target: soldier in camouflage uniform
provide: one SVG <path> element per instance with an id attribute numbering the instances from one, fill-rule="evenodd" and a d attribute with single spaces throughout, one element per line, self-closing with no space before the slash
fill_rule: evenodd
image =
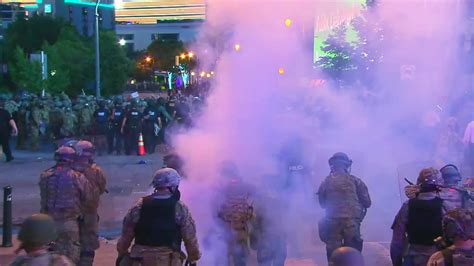
<path id="1" fill-rule="evenodd" d="M 73 137 L 75 134 L 75 127 L 77 123 L 77 118 L 76 116 L 69 106 L 65 107 L 61 115 L 62 125 L 60 130 L 60 134 L 62 138 L 66 138 Z"/>
<path id="2" fill-rule="evenodd" d="M 427 266 L 470 266 L 474 265 L 474 212 L 461 208 L 457 208 L 448 212 L 443 218 L 443 227 L 444 235 L 453 245 L 433 254 L 429 260 Z"/>
<path id="3" fill-rule="evenodd" d="M 48 250 L 51 243 L 58 237 L 54 222 L 50 216 L 43 214 L 35 214 L 27 218 L 26 218 L 22 225 L 17 239 L 22 243 L 16 253 L 18 253 L 22 250 L 25 250 L 26 254 L 17 257 L 11 265 L 14 266 L 70 266 L 74 265 L 67 257 L 55 253 Z"/>
<path id="4" fill-rule="evenodd" d="M 465 188 L 460 184 L 462 179 L 461 175 L 456 166 L 451 164 L 448 164 L 440 169 L 442 176 L 442 183 L 439 187 L 439 197 L 444 200 L 444 205 L 447 210 L 450 210 L 456 208 L 464 208 L 469 200 L 469 196 L 465 190 Z M 419 193 L 420 187 L 416 185 L 409 185 L 405 187 L 405 192 L 406 196 L 410 199 L 415 198 L 418 193 Z"/>
<path id="5" fill-rule="evenodd" d="M 239 266 L 245 266 L 249 254 L 250 226 L 255 217 L 254 204 L 254 193 L 253 188 L 245 184 L 238 172 L 236 165 L 232 162 L 228 161 L 223 161 L 220 166 L 220 176 L 226 181 L 224 186 L 218 190 L 219 194 L 218 198 L 213 201 L 219 204 L 217 207 L 217 216 L 220 220 L 225 230 L 225 240 L 227 243 L 227 249 L 229 265 Z"/>
<path id="6" fill-rule="evenodd" d="M 29 107 L 29 103 L 26 99 L 22 99 L 24 100 L 21 100 L 19 109 L 16 113 L 15 115 L 15 119 L 18 129 L 18 133 L 16 149 L 23 150 L 27 149 L 26 148 L 27 140 L 27 116 Z"/>
<path id="7" fill-rule="evenodd" d="M 58 238 L 54 247 L 57 252 L 70 258 L 73 262 L 77 264 L 80 258 L 79 219 L 87 204 L 93 196 L 91 185 L 83 175 L 72 168 L 76 153 L 71 147 L 60 147 L 55 153 L 56 165 L 42 173 L 39 181 L 41 200 L 41 212 L 50 215 L 55 221 L 58 232 Z"/>
<path id="8" fill-rule="evenodd" d="M 439 175 L 439 171 L 433 168 L 426 168 L 421 171 L 416 184 L 420 186 L 420 191 L 416 197 L 405 202 L 397 214 L 392 226 L 393 234 L 390 249 L 391 258 L 393 266 L 425 266 L 431 256 L 436 250 L 434 239 L 442 235 L 442 219 L 444 212 L 443 200 L 438 196 L 438 186 L 442 181 Z"/>
<path id="9" fill-rule="evenodd" d="M 78 118 L 78 132 L 79 136 L 83 136 L 87 134 L 90 129 L 92 125 L 92 113 L 90 108 L 90 104 L 87 102 L 83 102 L 85 103 L 79 103 L 77 114 Z"/>
<path id="10" fill-rule="evenodd" d="M 54 107 L 50 109 L 49 118 L 50 116 L 50 129 L 53 139 L 59 139 L 61 134 L 60 135 L 60 131 L 62 124 L 62 120 L 63 106 L 61 101 L 57 100 L 54 103 Z"/>
<path id="11" fill-rule="evenodd" d="M 155 190 L 153 194 L 140 199 L 137 204 L 129 210 L 123 221 L 122 234 L 117 244 L 120 265 L 147 266 L 181 266 L 186 258 L 184 254 L 181 250 L 181 242 L 183 241 L 186 248 L 187 256 L 187 262 L 191 265 L 195 265 L 201 256 L 197 240 L 195 224 L 190 212 L 185 204 L 179 200 L 180 194 L 178 189 L 180 178 L 179 174 L 175 170 L 168 168 L 164 168 L 155 172 L 152 183 Z M 129 254 L 129 247 L 134 239 L 134 243 Z M 124 258 L 129 256 L 129 260 Z"/>
<path id="12" fill-rule="evenodd" d="M 321 184 L 318 191 L 319 202 L 322 208 L 326 210 L 326 216 L 319 222 L 319 235 L 321 240 L 326 243 L 327 259 L 329 260 L 333 251 L 342 246 L 347 246 L 362 251 L 363 245 L 363 241 L 360 234 L 360 227 L 367 210 L 371 205 L 371 201 L 367 187 L 362 180 L 350 174 L 350 169 L 352 162 L 346 154 L 340 152 L 335 154 L 329 159 L 329 163 L 331 170 L 330 174 Z"/>
<path id="13" fill-rule="evenodd" d="M 39 104 L 37 100 L 34 100 L 30 113 L 28 121 L 29 122 L 28 124 L 29 134 L 31 138 L 31 150 L 35 151 L 38 150 L 39 146 L 39 142 L 40 126 L 42 122 L 41 117 L 41 112 L 39 108 Z"/>
<path id="14" fill-rule="evenodd" d="M 77 156 L 73 166 L 74 170 L 78 171 L 83 174 L 92 186 L 93 188 L 91 200 L 86 205 L 81 218 L 80 229 L 81 257 L 79 265 L 89 266 L 93 265 L 93 261 L 95 256 L 95 252 L 100 246 L 98 234 L 99 228 L 99 222 L 98 209 L 101 195 L 106 191 L 106 179 L 105 174 L 101 168 L 93 161 L 93 158 L 95 151 L 93 144 L 88 141 L 81 140 L 74 144 L 73 146 Z"/>

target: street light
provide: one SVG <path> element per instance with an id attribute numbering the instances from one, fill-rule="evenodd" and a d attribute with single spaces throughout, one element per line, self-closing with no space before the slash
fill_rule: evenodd
<path id="1" fill-rule="evenodd" d="M 287 28 L 289 28 L 291 26 L 292 22 L 292 20 L 288 18 L 286 19 L 285 19 L 284 23 Z"/>
<path id="2" fill-rule="evenodd" d="M 126 40 L 122 38 L 123 39 L 120 39 L 118 43 L 120 44 L 118 45 L 125 46 L 126 42 Z"/>
<path id="3" fill-rule="evenodd" d="M 194 54 L 193 52 L 189 52 L 188 55 L 189 58 L 193 58 Z"/>
<path id="4" fill-rule="evenodd" d="M 149 56 L 148 55 L 145 59 L 147 63 L 150 63 L 152 60 L 153 59 Z"/>
<path id="5" fill-rule="evenodd" d="M 281 66 L 278 70 L 278 73 L 281 75 L 283 75 L 285 71 L 284 70 Z"/>
<path id="6" fill-rule="evenodd" d="M 180 59 L 185 59 L 186 57 L 187 56 L 183 53 L 183 55 L 182 53 L 180 57 L 182 58 Z"/>
<path id="7" fill-rule="evenodd" d="M 240 47 L 241 49 L 240 44 L 235 44 L 234 47 L 235 51 L 240 51 Z"/>
<path id="8" fill-rule="evenodd" d="M 96 62 L 95 66 L 96 86 L 96 98 L 100 97 L 101 93 L 100 82 L 100 58 L 99 31 L 99 14 L 98 10 L 100 2 L 100 0 L 96 0 L 95 11 L 95 42 Z"/>

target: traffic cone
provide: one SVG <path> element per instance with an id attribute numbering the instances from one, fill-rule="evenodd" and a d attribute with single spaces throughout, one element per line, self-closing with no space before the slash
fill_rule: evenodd
<path id="1" fill-rule="evenodd" d="M 138 145 L 138 155 L 141 156 L 145 155 L 145 149 L 144 144 L 143 137 L 142 133 L 139 134 Z"/>

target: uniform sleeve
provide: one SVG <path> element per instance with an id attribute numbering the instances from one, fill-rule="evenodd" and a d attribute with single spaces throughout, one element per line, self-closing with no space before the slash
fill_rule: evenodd
<path id="1" fill-rule="evenodd" d="M 47 175 L 44 173 L 42 173 L 40 177 L 39 185 L 40 189 L 40 213 L 46 213 L 47 211 Z"/>
<path id="2" fill-rule="evenodd" d="M 467 126 L 465 130 L 464 137 L 463 136 L 463 141 L 465 144 L 469 144 L 471 142 L 472 138 L 472 133 L 474 125 L 474 121 L 471 121 Z"/>
<path id="3" fill-rule="evenodd" d="M 177 218 L 178 222 L 181 227 L 181 231 L 184 243 L 188 257 L 188 261 L 192 262 L 196 262 L 200 259 L 201 255 L 198 242 L 197 237 L 195 222 L 192 216 L 187 207 L 184 203 L 180 202 L 177 205 Z"/>
<path id="4" fill-rule="evenodd" d="M 317 195 L 318 193 L 318 198 L 320 206 L 324 209 L 325 209 L 326 205 L 326 178 L 321 184 L 318 190 Z"/>
<path id="5" fill-rule="evenodd" d="M 100 194 L 102 194 L 104 193 L 106 189 L 107 181 L 105 174 L 101 168 L 99 166 L 95 165 L 94 165 L 93 169 L 94 169 L 96 184 L 99 189 Z"/>
<path id="6" fill-rule="evenodd" d="M 119 254 L 124 254 L 128 253 L 128 250 L 135 236 L 134 233 L 134 229 L 139 220 L 142 203 L 142 199 L 140 199 L 127 213 L 123 221 L 122 233 L 117 243 L 117 250 Z"/>
<path id="7" fill-rule="evenodd" d="M 359 201 L 363 207 L 367 209 L 368 208 L 371 206 L 371 199 L 369 194 L 368 189 L 366 185 L 363 181 L 358 178 L 356 178 L 357 193 L 359 200 Z"/>
<path id="8" fill-rule="evenodd" d="M 427 264 L 427 266 L 445 266 L 444 259 L 442 252 L 435 252 L 430 258 Z"/>
<path id="9" fill-rule="evenodd" d="M 403 253 L 405 249 L 406 241 L 406 225 L 408 221 L 408 204 L 404 203 L 402 207 L 397 214 L 395 218 L 394 222 L 392 226 L 393 233 L 390 248 L 390 255 L 394 266 L 401 266 L 402 264 Z"/>

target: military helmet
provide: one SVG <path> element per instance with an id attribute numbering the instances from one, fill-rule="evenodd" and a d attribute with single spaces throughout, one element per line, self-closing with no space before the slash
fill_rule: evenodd
<path id="1" fill-rule="evenodd" d="M 60 147 L 55 151 L 54 157 L 54 160 L 58 162 L 72 162 L 75 160 L 76 156 L 76 152 L 73 148 L 64 146 Z"/>
<path id="2" fill-rule="evenodd" d="M 345 167 L 349 167 L 352 165 L 352 161 L 348 156 L 348 155 L 342 152 L 336 152 L 328 161 L 330 166 L 336 166 L 340 165 Z"/>
<path id="3" fill-rule="evenodd" d="M 357 250 L 353 248 L 349 247 L 341 247 L 332 252 L 330 259 L 329 265 L 332 266 L 363 266 L 364 264 L 363 258 L 360 252 Z"/>
<path id="4" fill-rule="evenodd" d="M 426 168 L 421 170 L 417 179 L 417 185 L 440 185 L 441 183 L 441 179 L 438 170 L 432 167 L 428 168 Z"/>
<path id="5" fill-rule="evenodd" d="M 180 176 L 177 171 L 171 168 L 163 168 L 156 171 L 153 176 L 152 185 L 155 188 L 176 188 L 179 186 L 181 177 Z"/>
<path id="6" fill-rule="evenodd" d="M 445 182 L 446 183 L 457 183 L 461 181 L 462 179 L 461 175 L 458 169 L 455 165 L 451 164 L 448 164 L 440 169 L 441 174 L 443 179 Z"/>
<path id="7" fill-rule="evenodd" d="M 77 155 L 81 157 L 88 157 L 92 158 L 95 154 L 95 148 L 93 144 L 89 141 L 83 140 L 79 140 L 74 146 L 74 150 L 75 150 Z"/>
<path id="8" fill-rule="evenodd" d="M 235 178 L 239 176 L 239 172 L 237 167 L 235 163 L 233 161 L 225 160 L 227 161 L 222 161 L 219 165 L 219 174 L 223 177 L 231 178 Z"/>
<path id="9" fill-rule="evenodd" d="M 443 218 L 443 231 L 447 239 L 453 241 L 457 238 L 460 238 L 465 241 L 470 239 L 474 240 L 474 212 L 467 209 L 461 208 L 457 208 L 447 212 L 447 213 Z"/>
<path id="10" fill-rule="evenodd" d="M 53 219 L 49 216 L 45 214 L 34 214 L 24 220 L 18 235 L 18 240 L 21 241 L 23 246 L 34 247 L 39 247 L 47 245 L 53 241 L 57 240 L 57 233 L 55 225 Z"/>

